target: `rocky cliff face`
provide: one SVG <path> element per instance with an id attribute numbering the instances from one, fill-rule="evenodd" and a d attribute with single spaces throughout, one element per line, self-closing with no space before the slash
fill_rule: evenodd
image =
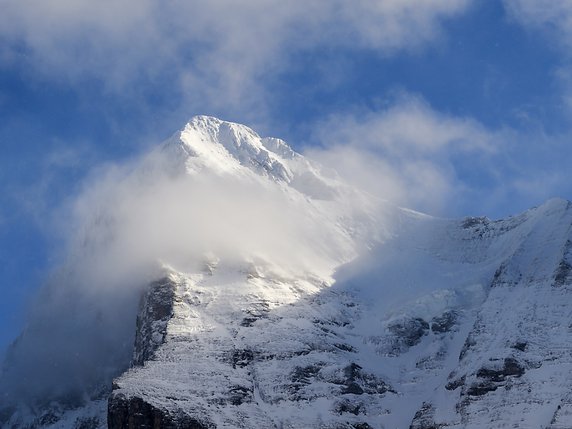
<path id="1" fill-rule="evenodd" d="M 132 397 L 128 398 L 121 394 L 112 394 L 109 400 L 107 420 L 107 427 L 110 429 L 163 429 L 176 429 L 180 428 L 191 429 L 208 429 L 213 426 L 206 425 L 182 413 L 171 414 L 161 409 L 155 408 L 143 399 L 138 397 Z"/>
<path id="2" fill-rule="evenodd" d="M 247 183 L 249 191 L 270 192 L 291 215 L 279 227 L 288 229 L 286 234 L 255 228 L 246 230 L 258 240 L 232 249 L 201 249 L 197 252 L 183 253 L 197 242 L 182 245 L 183 255 L 172 265 L 166 260 L 159 280 L 150 282 L 142 293 L 135 328 L 134 349 L 130 367 L 113 380 L 107 403 L 95 394 L 73 406 L 50 405 L 25 411 L 4 407 L 2 427 L 19 428 L 334 428 L 358 429 L 379 428 L 572 428 L 572 308 L 569 296 L 572 285 L 572 203 L 555 199 L 520 215 L 496 222 L 483 217 L 455 220 L 439 219 L 377 202 L 329 176 L 277 139 L 260 138 L 249 128 L 199 116 L 159 149 L 161 162 L 144 165 L 143 183 L 152 182 L 153 170 L 167 168 L 169 180 L 183 175 L 199 182 L 211 174 L 224 183 Z M 219 218 L 225 221 L 237 214 L 229 211 Z M 267 240 L 273 246 L 260 248 Z"/>
<path id="3" fill-rule="evenodd" d="M 173 309 L 175 301 L 175 285 L 169 277 L 151 283 L 148 288 L 142 296 L 136 323 L 136 330 L 133 359 L 133 365 L 140 366 L 145 362 L 153 358 L 155 352 L 160 345 L 164 343 L 167 330 L 167 325 L 173 314 Z"/>

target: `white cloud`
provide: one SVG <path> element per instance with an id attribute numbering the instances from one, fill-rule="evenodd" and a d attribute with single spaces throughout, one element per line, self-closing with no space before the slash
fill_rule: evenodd
<path id="1" fill-rule="evenodd" d="M 74 255 L 73 266 L 94 284 L 115 286 L 144 273 L 150 273 L 151 279 L 156 273 L 158 261 L 166 261 L 181 271 L 197 269 L 187 265 L 190 261 L 202 261 L 206 253 L 213 252 L 220 257 L 236 258 L 239 263 L 243 256 L 263 255 L 266 264 L 274 264 L 286 272 L 318 272 L 329 264 L 335 250 L 320 256 L 312 243 L 320 243 L 333 250 L 339 247 L 328 228 L 309 214 L 306 200 L 293 200 L 276 186 L 270 186 L 244 180 L 212 177 L 205 171 L 198 177 L 187 175 L 171 177 L 171 172 L 158 171 L 156 162 L 162 162 L 156 151 L 152 156 L 136 167 L 136 173 L 131 173 L 132 166 L 116 167 L 96 176 L 89 186 L 73 201 L 72 218 L 62 216 L 61 232 L 70 240 L 65 254 Z"/>
<path id="2" fill-rule="evenodd" d="M 504 5 L 510 17 L 511 17 L 521 24 L 532 29 L 546 31 L 555 37 L 556 42 L 566 47 L 572 46 L 572 3 L 568 1 L 550 0 L 504 0 Z"/>
<path id="3" fill-rule="evenodd" d="M 529 31 L 545 36 L 550 41 L 549 46 L 558 51 L 562 57 L 560 65 L 553 70 L 553 75 L 555 82 L 561 89 L 560 93 L 561 107 L 568 113 L 572 113 L 572 55 L 570 54 L 572 46 L 572 2 L 556 0 L 503 0 L 506 11 L 509 17 Z"/>
<path id="4" fill-rule="evenodd" d="M 41 72 L 50 77 L 59 76 L 74 80 L 95 77 L 104 81 L 108 89 L 126 91 L 136 79 L 173 79 L 202 109 L 219 108 L 252 107 L 264 102 L 264 92 L 260 87 L 260 78 L 283 72 L 289 66 L 289 56 L 293 53 L 325 48 L 367 49 L 386 54 L 402 49 L 414 49 L 439 37 L 441 21 L 465 11 L 470 0 L 358 0 L 350 2 L 342 0 L 313 0 L 286 2 L 275 0 L 253 0 L 240 2 L 217 0 L 207 2 L 189 1 L 126 0 L 0 0 L 0 38 L 20 55 L 9 55 L 4 47 L 5 61 L 23 61 L 33 73 Z"/>
<path id="5" fill-rule="evenodd" d="M 388 108 L 378 111 L 366 111 L 362 114 L 358 113 L 352 116 L 334 116 L 322 127 L 321 134 L 332 128 L 336 131 L 336 140 L 350 142 L 358 146 L 377 149 L 408 156 L 417 153 L 433 153 L 446 148 L 454 146 L 460 150 L 469 150 L 478 149 L 490 151 L 495 149 L 490 134 L 483 126 L 473 119 L 448 116 L 434 110 L 421 98 L 405 94 L 395 103 Z"/>
<path id="6" fill-rule="evenodd" d="M 403 93 L 394 103 L 376 110 L 358 109 L 331 116 L 317 127 L 305 154 L 335 169 L 348 181 L 373 194 L 402 206 L 432 214 L 452 216 L 481 215 L 504 217 L 542 203 L 549 198 L 566 196 L 570 189 L 567 163 L 572 152 L 570 131 L 547 135 L 541 127 L 518 130 L 506 127 L 491 129 L 471 118 L 456 116 L 437 111 L 421 98 Z"/>
<path id="7" fill-rule="evenodd" d="M 523 150 L 514 154 L 514 163 L 520 163 L 520 174 L 516 175 L 507 187 L 504 197 L 520 195 L 527 202 L 534 198 L 537 204 L 548 197 L 565 196 L 570 194 L 569 178 L 565 172 L 569 170 L 565 161 L 570 158 L 571 151 L 569 142 L 572 137 L 572 129 L 568 129 L 547 134 L 543 129 L 521 136 L 522 143 L 518 146 Z M 509 17 L 535 35 L 544 37 L 548 40 L 547 47 L 555 50 L 561 56 L 559 65 L 551 71 L 558 93 L 559 101 L 555 108 L 569 118 L 572 111 L 572 2 L 565 0 L 503 0 L 504 7 Z"/>
<path id="8" fill-rule="evenodd" d="M 335 168 L 348 180 L 372 193 L 401 205 L 434 213 L 442 212 L 445 205 L 450 204 L 458 205 L 467 185 L 456 173 L 459 162 L 465 162 L 470 158 L 474 163 L 490 158 L 505 145 L 510 132 L 489 130 L 473 119 L 447 115 L 434 110 L 422 99 L 409 95 L 404 95 L 391 106 L 375 111 L 361 111 L 332 116 L 318 127 L 313 139 L 322 143 L 322 148 L 308 148 L 308 154 Z"/>
<path id="9" fill-rule="evenodd" d="M 28 321 L 28 328 L 8 354 L 8 371 L 0 379 L 0 396 L 7 399 L 23 397 L 33 400 L 92 389 L 98 383 L 107 382 L 128 365 L 133 342 L 133 326 L 141 290 L 150 282 L 164 275 L 163 263 L 182 272 L 201 272 L 211 254 L 220 259 L 220 271 L 248 270 L 253 263 L 260 272 L 279 278 L 307 274 L 312 278 L 318 275 L 331 275 L 331 270 L 355 252 L 353 240 L 339 232 L 337 219 L 317 214 L 318 207 L 301 195 L 285 192 L 281 184 L 247 175 L 219 176 L 206 168 L 196 175 L 182 174 L 162 146 L 145 157 L 131 163 L 102 167 L 85 184 L 85 188 L 54 216 L 56 222 L 53 228 L 60 233 L 63 243 L 60 256 L 53 259 L 62 264 L 41 291 Z"/>

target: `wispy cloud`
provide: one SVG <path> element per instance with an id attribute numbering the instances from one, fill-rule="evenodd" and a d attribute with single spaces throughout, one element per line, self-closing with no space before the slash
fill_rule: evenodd
<path id="1" fill-rule="evenodd" d="M 509 17 L 514 21 L 536 37 L 542 37 L 549 41 L 549 46 L 561 55 L 560 65 L 553 70 L 554 82 L 561 88 L 560 99 L 563 110 L 570 114 L 572 110 L 572 9 L 572 3 L 568 1 L 534 0 L 503 0 L 504 7 Z"/>
<path id="2" fill-rule="evenodd" d="M 337 218 L 317 215 L 318 207 L 300 194 L 285 192 L 281 184 L 239 172 L 227 177 L 206 168 L 194 176 L 176 170 L 185 159 L 175 158 L 163 147 L 129 163 L 102 167 L 86 182 L 82 191 L 57 213 L 54 229 L 61 233 L 62 249 L 58 259 L 59 267 L 40 291 L 27 323 L 28 327 L 8 354 L 7 369 L 0 381 L 0 396 L 7 402 L 25 399 L 33 402 L 68 394 L 90 392 L 126 368 L 130 361 L 138 299 L 146 284 L 166 274 L 163 263 L 182 272 L 201 272 L 212 257 L 220 260 L 221 270 L 231 272 L 249 270 L 254 264 L 263 275 L 288 278 L 294 273 L 299 278 L 331 275 L 334 267 L 354 255 L 356 243 L 346 235 L 340 234 Z"/>
<path id="3" fill-rule="evenodd" d="M 489 158 L 502 148 L 509 136 L 507 130 L 490 130 L 471 118 L 456 117 L 436 111 L 421 98 L 410 94 L 401 94 L 393 104 L 378 110 L 359 110 L 332 116 L 318 127 L 313 139 L 322 143 L 321 148 L 310 148 L 307 152 L 311 157 L 315 157 L 332 166 L 350 181 L 376 195 L 402 205 L 435 213 L 441 213 L 445 205 L 457 199 L 467 185 L 457 173 L 458 166 L 469 158 L 477 163 Z"/>
<path id="4" fill-rule="evenodd" d="M 410 155 L 435 153 L 443 149 L 454 147 L 462 151 L 473 150 L 491 151 L 495 149 L 494 139 L 489 130 L 473 119 L 446 115 L 435 110 L 422 98 L 408 94 L 401 94 L 396 102 L 387 107 L 378 111 L 372 111 L 356 112 L 353 116 L 341 115 L 333 115 L 324 125 L 319 133 L 324 133 L 328 129 L 334 128 L 336 133 L 336 140 L 350 142 L 361 147 L 382 150 L 405 157 Z"/>
<path id="5" fill-rule="evenodd" d="M 19 169 L 25 168 L 29 174 L 18 181 L 5 179 L 0 185 L 0 201 L 10 208 L 12 220 L 17 218 L 26 219 L 30 226 L 35 226 L 48 236 L 52 236 L 52 227 L 50 219 L 55 208 L 60 206 L 64 200 L 76 191 L 80 185 L 79 177 L 83 177 L 86 169 L 92 168 L 100 158 L 90 146 L 81 141 L 67 142 L 46 139 L 43 143 L 43 150 L 22 160 L 16 160 L 15 165 L 8 166 L 6 175 L 12 174 Z M 63 186 L 64 182 L 68 186 Z"/>
<path id="6" fill-rule="evenodd" d="M 3 0 L 0 21 L 0 37 L 9 48 L 4 47 L 3 61 L 21 62 L 36 73 L 41 72 L 48 78 L 62 78 L 77 82 L 87 78 L 101 79 L 109 91 L 129 92 L 136 82 L 151 84 L 155 81 L 168 79 L 174 81 L 187 100 L 206 110 L 212 108 L 241 109 L 259 107 L 267 95 L 260 81 L 288 69 L 291 54 L 319 49 L 362 49 L 388 54 L 404 49 L 415 49 L 439 38 L 441 20 L 463 13 L 471 0 L 387 0 L 383 1 L 363 0 L 348 2 L 342 0 L 326 1 L 316 0 L 290 2 L 253 0 L 242 2 L 219 0 L 211 1 L 163 2 L 155 0 L 78 1 L 58 0 L 36 1 Z"/>
<path id="7" fill-rule="evenodd" d="M 563 47 L 568 47 L 572 46 L 572 3 L 565 1 L 539 0 L 503 0 L 504 5 L 509 15 L 519 23 L 531 29 L 544 31 L 555 37 L 557 44 Z"/>
<path id="8" fill-rule="evenodd" d="M 490 128 L 472 118 L 452 115 L 436 110 L 421 97 L 405 93 L 386 106 L 376 109 L 355 109 L 332 115 L 317 127 L 306 154 L 337 170 L 345 179 L 375 195 L 403 206 L 438 215 L 463 215 L 486 214 L 493 216 L 505 216 L 538 204 L 551 197 L 566 194 L 567 184 L 564 165 L 570 154 L 568 131 L 558 135 L 547 135 L 540 129 L 519 130 L 507 127 Z"/>

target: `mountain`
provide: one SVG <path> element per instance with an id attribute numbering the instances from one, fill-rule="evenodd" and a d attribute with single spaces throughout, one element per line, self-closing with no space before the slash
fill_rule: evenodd
<path id="1" fill-rule="evenodd" d="M 304 158 L 279 139 L 261 137 L 245 126 L 200 116 L 124 173 L 104 182 L 80 201 L 81 228 L 70 242 L 70 259 L 50 283 L 25 332 L 10 349 L 0 382 L 2 427 L 15 428 L 415 428 L 572 428 L 572 309 L 569 296 L 572 283 L 572 203 L 556 199 L 505 220 L 481 218 L 440 219 L 391 205 L 350 187 L 334 173 Z"/>

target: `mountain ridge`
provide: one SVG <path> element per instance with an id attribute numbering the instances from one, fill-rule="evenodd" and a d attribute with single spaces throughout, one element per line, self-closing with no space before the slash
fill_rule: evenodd
<path id="1" fill-rule="evenodd" d="M 125 302 L 141 301 L 132 318 L 134 337 L 118 337 L 108 348 L 134 343 L 130 367 L 116 367 L 113 384 L 97 393 L 84 391 L 83 407 L 54 403 L 25 410 L 4 408 L 0 423 L 13 428 L 88 428 L 187 427 L 350 428 L 409 427 L 417 429 L 499 427 L 566 427 L 572 425 L 569 375 L 572 362 L 568 352 L 572 334 L 564 322 L 572 317 L 567 305 L 572 279 L 572 203 L 557 198 L 503 221 L 484 218 L 441 219 L 397 207 L 355 190 L 294 151 L 283 140 L 259 137 L 251 128 L 200 115 L 140 162 L 138 169 L 103 189 L 111 195 L 96 202 L 108 210 L 103 223 L 100 216 L 86 222 L 88 234 L 80 241 L 97 242 L 75 260 L 93 263 L 92 272 L 104 271 L 134 243 L 150 251 L 118 280 L 123 281 L 162 252 L 161 269 L 125 295 Z M 118 292 L 111 287 L 84 290 L 73 284 L 59 290 L 86 294 L 82 301 L 66 303 L 86 310 L 99 304 L 101 313 L 111 317 L 108 298 L 99 303 L 93 298 L 107 294 L 114 300 Z M 41 344 L 25 338 L 11 352 L 17 357 Z M 29 322 L 42 335 L 53 335 L 44 317 Z M 196 231 L 232 242 L 232 249 L 218 246 L 216 240 L 203 241 Z M 141 223 L 129 215 L 135 207 L 140 218 L 150 209 L 149 221 Z M 96 311 L 92 319 L 82 320 L 87 327 L 103 323 Z M 175 194 L 157 209 L 157 197 L 165 193 Z M 112 277 L 82 278 L 73 281 L 108 282 Z M 209 217 L 216 227 L 229 225 L 222 233 L 203 224 Z M 148 241 L 141 224 L 162 238 Z M 121 235 L 135 223 L 135 237 Z M 186 254 L 191 242 L 196 249 Z"/>

